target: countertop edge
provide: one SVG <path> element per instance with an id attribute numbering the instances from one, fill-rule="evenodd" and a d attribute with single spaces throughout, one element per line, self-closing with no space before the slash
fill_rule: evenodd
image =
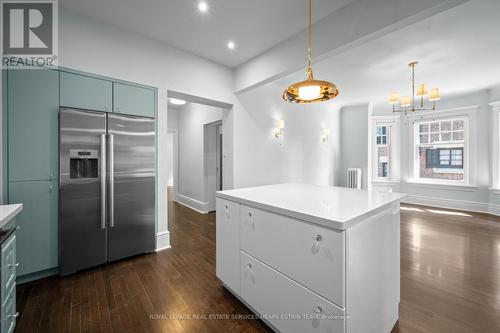
<path id="1" fill-rule="evenodd" d="M 289 209 L 274 206 L 263 203 L 241 198 L 236 196 L 229 195 L 221 192 L 216 192 L 216 198 L 219 198 L 254 207 L 254 208 L 266 210 L 278 214 L 294 218 L 311 223 L 316 224 L 332 229 L 343 231 L 359 223 L 360 222 L 385 210 L 395 203 L 399 203 L 407 196 L 402 194 L 401 197 L 387 202 L 378 207 L 345 221 L 337 221 L 324 218 L 294 211 Z"/>
<path id="2" fill-rule="evenodd" d="M 9 222 L 19 214 L 23 209 L 23 204 L 10 204 L 5 206 L 13 206 L 11 211 L 0 220 L 0 228 L 2 228 Z"/>

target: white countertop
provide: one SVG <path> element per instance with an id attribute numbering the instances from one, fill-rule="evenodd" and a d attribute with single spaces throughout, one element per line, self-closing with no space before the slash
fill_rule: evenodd
<path id="1" fill-rule="evenodd" d="M 337 229 L 344 230 L 352 226 L 358 222 L 387 208 L 394 202 L 398 202 L 406 196 L 404 194 L 373 190 L 358 190 L 339 187 L 321 186 L 296 183 L 283 184 L 245 188 L 217 192 L 216 196 L 221 198 L 299 219 Z"/>
<path id="2" fill-rule="evenodd" d="M 10 221 L 20 212 L 21 212 L 23 208 L 23 204 L 10 204 L 8 205 L 0 205 L 0 228 L 2 228 Z"/>

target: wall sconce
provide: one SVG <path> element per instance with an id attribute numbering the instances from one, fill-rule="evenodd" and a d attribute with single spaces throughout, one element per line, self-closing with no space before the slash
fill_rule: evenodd
<path id="1" fill-rule="evenodd" d="M 284 122 L 285 121 L 281 119 L 276 121 L 276 126 L 274 130 L 274 134 L 275 138 L 279 139 L 283 134 L 283 130 L 285 127 Z"/>
<path id="2" fill-rule="evenodd" d="M 328 141 L 329 136 L 330 132 L 330 129 L 328 128 L 322 128 L 321 131 L 321 140 L 323 143 L 327 143 Z"/>

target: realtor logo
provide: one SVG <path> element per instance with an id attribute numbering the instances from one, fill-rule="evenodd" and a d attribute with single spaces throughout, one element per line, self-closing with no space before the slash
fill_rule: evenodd
<path id="1" fill-rule="evenodd" d="M 57 58 L 56 53 L 57 31 L 56 27 L 57 19 L 57 2 L 53 1 L 1 1 L 2 33 L 2 66 L 15 67 L 24 66 L 35 67 L 53 66 L 54 62 Z"/>

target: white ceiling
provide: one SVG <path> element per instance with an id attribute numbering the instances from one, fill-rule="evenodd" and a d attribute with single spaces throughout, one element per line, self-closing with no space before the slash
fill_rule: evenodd
<path id="1" fill-rule="evenodd" d="M 197 11 L 197 0 L 59 0 L 62 7 L 92 18 L 110 23 L 117 26 L 146 36 L 150 38 L 176 47 L 231 67 L 236 67 L 307 27 L 307 0 L 206 0 L 211 9 L 204 15 Z M 315 0 L 313 4 L 314 22 L 330 14 L 353 0 Z M 225 46 L 230 39 L 236 43 L 236 49 L 231 51 Z"/>
<path id="2" fill-rule="evenodd" d="M 439 86 L 443 98 L 455 94 L 487 88 L 500 83 L 500 0 L 471 0 L 464 4 L 360 46 L 321 61 L 314 65 L 315 78 L 334 82 L 340 90 L 340 96 L 324 104 L 335 106 L 376 101 L 386 101 L 390 92 L 395 91 L 408 95 L 410 91 L 410 71 L 407 64 L 412 61 L 419 61 L 416 71 L 417 82 L 424 82 L 430 86 Z M 275 90 L 276 99 L 280 99 L 280 92 L 276 89 L 284 89 L 289 83 L 304 80 L 304 71 L 300 71 L 262 87 L 264 89 Z"/>

